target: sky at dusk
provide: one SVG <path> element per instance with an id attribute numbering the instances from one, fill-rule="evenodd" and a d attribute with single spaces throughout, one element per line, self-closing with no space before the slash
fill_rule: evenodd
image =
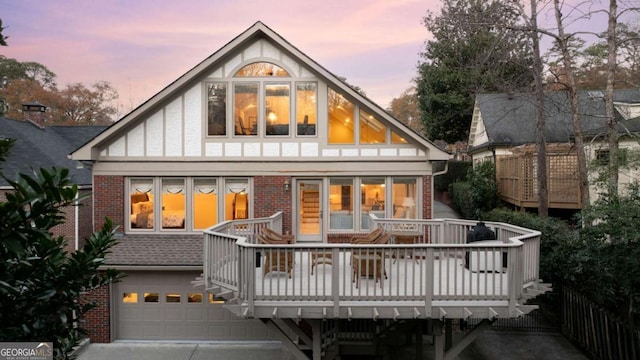
<path id="1" fill-rule="evenodd" d="M 331 0 L 315 1 L 293 0 L 263 1 L 228 0 L 138 0 L 134 1 L 118 0 L 85 1 L 81 0 L 44 1 L 34 0 L 0 0 L 0 14 L 9 46 L 0 48 L 0 54 L 21 61 L 34 61 L 45 65 L 56 74 L 59 88 L 71 82 L 81 82 L 87 85 L 97 81 L 108 81 L 118 92 L 125 112 L 143 102 L 258 21 L 263 22 L 307 55 L 338 76 L 346 77 L 348 82 L 362 88 L 367 95 L 383 107 L 409 87 L 416 74 L 419 53 L 429 33 L 421 22 L 428 9 L 438 11 L 439 0 Z"/>
<path id="2" fill-rule="evenodd" d="M 439 13 L 440 0 L 273 0 L 259 1 L 237 0 L 103 0 L 97 1 L 75 0 L 0 0 L 0 14 L 9 46 L 0 48 L 0 54 L 21 61 L 33 61 L 43 64 L 56 74 L 59 88 L 76 81 L 87 85 L 99 81 L 108 81 L 118 92 L 123 114 L 149 98 L 258 21 L 263 22 L 307 55 L 335 74 L 346 78 L 348 82 L 363 89 L 370 98 L 385 107 L 411 85 L 424 43 L 431 36 L 421 22 L 428 10 Z"/>

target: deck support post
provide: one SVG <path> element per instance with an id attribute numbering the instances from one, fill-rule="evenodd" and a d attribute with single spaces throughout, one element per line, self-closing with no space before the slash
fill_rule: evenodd
<path id="1" fill-rule="evenodd" d="M 320 322 L 319 320 L 308 320 L 311 326 L 312 330 L 312 360 L 322 360 L 322 347 L 321 349 L 322 336 Z"/>
<path id="2" fill-rule="evenodd" d="M 445 340 L 443 336 L 443 321 L 434 319 L 433 322 L 434 349 L 435 351 L 434 356 L 435 354 L 434 360 L 444 360 L 445 352 Z"/>
<path id="3" fill-rule="evenodd" d="M 273 330 L 273 334 L 275 334 L 282 342 L 283 346 L 285 346 L 294 357 L 299 360 L 308 360 L 308 356 L 299 348 L 291 338 L 273 319 L 265 318 L 259 319 L 269 328 Z M 314 352 L 314 360 L 315 358 L 315 350 Z M 294 328 L 290 326 L 292 329 Z M 314 340 L 315 343 L 315 337 Z"/>
<path id="4" fill-rule="evenodd" d="M 447 351 L 451 349 L 453 341 L 453 328 L 452 319 L 448 318 L 445 321 L 445 350 Z"/>
<path id="5" fill-rule="evenodd" d="M 451 337 L 450 329 L 446 330 L 448 326 L 441 320 L 434 320 L 434 336 L 435 360 L 453 360 L 485 330 L 488 328 L 491 323 L 490 321 L 485 319 L 470 332 L 462 338 L 459 342 L 452 346 L 447 337 Z"/>
<path id="6" fill-rule="evenodd" d="M 423 338 L 422 325 L 420 320 L 414 320 L 413 323 L 414 321 L 413 331 L 415 335 L 415 343 L 416 359 L 423 359 Z"/>

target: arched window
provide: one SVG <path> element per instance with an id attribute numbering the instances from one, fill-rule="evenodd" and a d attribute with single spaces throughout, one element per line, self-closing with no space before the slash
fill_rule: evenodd
<path id="1" fill-rule="evenodd" d="M 290 76 L 286 70 L 275 64 L 267 62 L 257 62 L 246 65 L 242 68 L 236 72 L 235 77 L 270 77 L 274 76 L 279 77 L 288 77 Z"/>

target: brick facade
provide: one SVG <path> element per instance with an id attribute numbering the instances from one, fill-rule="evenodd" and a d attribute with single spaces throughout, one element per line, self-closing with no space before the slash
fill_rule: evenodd
<path id="1" fill-rule="evenodd" d="M 283 232 L 292 232 L 293 213 L 292 208 L 292 197 L 295 190 L 292 185 L 292 178 L 288 176 L 258 176 L 253 178 L 253 214 L 255 218 L 267 217 L 278 211 L 283 211 Z M 109 217 L 114 220 L 114 224 L 120 225 L 122 230 L 124 225 L 123 219 L 125 198 L 124 193 L 124 177 L 118 176 L 94 176 L 94 221 L 97 227 L 101 226 L 105 217 Z M 108 287 L 103 287 L 87 295 L 87 299 L 97 301 L 98 307 L 87 314 L 82 324 L 88 331 L 91 342 L 98 343 L 111 341 L 110 304 L 110 293 Z M 424 176 L 422 181 L 423 213 L 424 218 L 432 218 L 432 176 Z M 329 233 L 327 242 L 334 243 L 342 243 L 349 242 L 354 233 Z M 290 183 L 289 190 L 285 190 L 286 182 Z"/>
<path id="2" fill-rule="evenodd" d="M 84 189 L 79 191 L 80 195 L 84 197 L 80 202 L 76 210 L 79 214 L 78 229 L 78 242 L 80 247 L 84 246 L 84 242 L 93 232 L 93 207 L 92 190 Z"/>
<path id="3" fill-rule="evenodd" d="M 94 183 L 93 182 L 94 195 L 93 199 L 94 205 L 94 229 L 97 230 L 103 226 L 105 217 L 109 217 L 113 222 L 114 226 L 119 226 L 119 231 L 123 232 L 125 228 L 124 215 L 124 205 L 125 199 L 124 190 L 124 177 L 120 176 L 101 176 L 97 175 L 93 177 Z"/>
<path id="4" fill-rule="evenodd" d="M 433 218 L 433 211 L 432 206 L 433 208 L 432 200 L 433 202 L 432 193 L 432 176 L 423 176 L 422 181 L 422 188 L 423 210 L 422 208 L 423 214 L 423 219 L 429 219 Z"/>
<path id="5" fill-rule="evenodd" d="M 292 195 L 295 190 L 292 185 L 291 177 L 285 176 L 259 176 L 253 178 L 254 190 L 253 203 L 255 207 L 253 214 L 255 218 L 267 217 L 272 215 L 278 211 L 283 211 L 283 232 L 292 232 L 292 211 L 291 207 L 292 201 Z M 285 190 L 285 183 L 289 182 L 289 190 Z"/>
<path id="6" fill-rule="evenodd" d="M 87 335 L 92 343 L 107 343 L 111 341 L 110 304 L 110 286 L 104 286 L 86 294 L 84 298 L 85 301 L 91 301 L 95 302 L 97 306 L 85 314 L 84 318 L 80 320 L 80 326 L 86 330 L 87 330 Z"/>

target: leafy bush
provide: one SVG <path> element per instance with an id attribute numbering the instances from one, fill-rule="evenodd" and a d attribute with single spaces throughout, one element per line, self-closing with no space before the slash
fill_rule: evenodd
<path id="1" fill-rule="evenodd" d="M 613 311 L 622 318 L 635 322 L 640 316 L 640 309 L 635 309 L 640 301 L 640 231 L 640 184 L 636 181 L 617 193 L 606 192 L 589 208 L 583 212 L 586 226 L 580 231 L 585 254 L 590 261 L 580 281 L 595 287 L 589 292 L 593 300 Z"/>
<path id="2" fill-rule="evenodd" d="M 69 170 L 53 168 L 53 172 L 41 169 L 32 176 L 21 174 L 15 182 L 7 179 L 14 191 L 6 193 L 6 201 L 0 201 L 0 339 L 7 341 L 54 341 L 54 359 L 66 359 L 83 334 L 83 329 L 78 326 L 80 318 L 96 305 L 81 301 L 84 293 L 118 280 L 122 274 L 112 269 L 98 271 L 111 247 L 116 244 L 112 221 L 107 219 L 102 229 L 92 235 L 81 249 L 70 254 L 65 251 L 66 240 L 60 236 L 54 236 L 51 232 L 52 227 L 62 224 L 65 219 L 63 208 L 75 204 L 78 187 L 69 181 Z"/>
<path id="3" fill-rule="evenodd" d="M 495 209 L 483 214 L 483 218 L 488 221 L 502 222 L 535 230 L 541 231 L 540 268 L 540 275 L 543 280 L 548 281 L 566 280 L 574 276 L 573 271 L 578 271 L 580 267 L 576 262 L 575 256 L 582 248 L 581 242 L 578 235 L 578 232 L 570 228 L 567 223 L 559 219 L 550 217 L 546 218 L 539 217 L 537 214 L 503 209 Z"/>
<path id="4" fill-rule="evenodd" d="M 462 218 L 467 219 L 473 219 L 476 212 L 473 204 L 472 199 L 469 195 L 471 192 L 471 184 L 467 182 L 456 182 L 450 185 L 450 190 L 453 208 Z"/>
<path id="5" fill-rule="evenodd" d="M 465 219 L 480 219 L 482 214 L 495 208 L 498 202 L 498 198 L 497 183 L 495 179 L 495 167 L 493 163 L 487 161 L 477 165 L 473 168 L 469 168 L 464 181 L 451 184 L 450 189 L 452 199 L 452 203 L 456 211 Z"/>

